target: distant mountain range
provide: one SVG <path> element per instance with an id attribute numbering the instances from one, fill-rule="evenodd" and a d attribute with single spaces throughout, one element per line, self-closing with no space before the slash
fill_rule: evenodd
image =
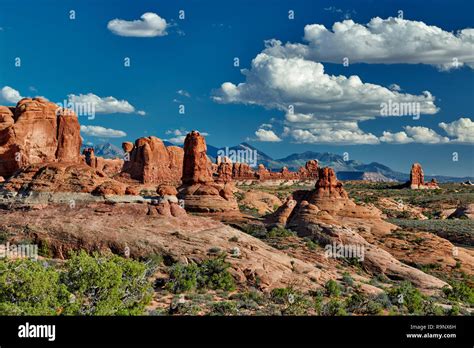
<path id="1" fill-rule="evenodd" d="M 257 154 L 257 164 L 263 164 L 265 167 L 274 171 L 278 171 L 285 166 L 290 170 L 295 171 L 309 160 L 317 159 L 320 167 L 328 166 L 334 168 L 340 180 L 346 180 L 396 181 L 404 182 L 409 180 L 409 174 L 396 171 L 383 164 L 375 162 L 367 164 L 354 160 L 347 160 L 341 155 L 326 152 L 322 153 L 310 151 L 292 154 L 283 158 L 275 159 L 253 146 L 244 142 L 227 149 L 213 146 L 209 144 L 207 146 L 207 154 L 214 163 L 219 153 L 238 154 L 249 150 Z M 110 143 L 101 143 L 93 146 L 95 155 L 107 158 L 123 158 L 123 150 L 120 148 Z M 430 180 L 433 178 L 440 182 L 460 182 L 469 180 L 474 181 L 473 177 L 430 176 L 426 175 L 425 180 Z M 166 146 L 177 146 L 177 145 L 167 141 L 163 141 Z"/>
<path id="2" fill-rule="evenodd" d="M 98 156 L 106 158 L 123 158 L 124 154 L 124 151 L 119 147 L 110 143 L 99 143 L 101 144 L 89 145 L 83 145 L 81 149 L 81 153 L 84 148 L 88 148 L 91 147 L 95 150 L 94 151 L 95 156 Z"/>

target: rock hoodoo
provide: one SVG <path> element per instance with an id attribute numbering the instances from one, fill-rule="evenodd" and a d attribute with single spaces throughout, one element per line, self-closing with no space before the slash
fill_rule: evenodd
<path id="1" fill-rule="evenodd" d="M 189 211 L 202 212 L 215 212 L 238 211 L 238 206 L 233 194 L 233 186 L 229 181 L 218 183 L 214 182 L 211 166 L 206 154 L 207 148 L 204 137 L 198 131 L 192 131 L 186 137 L 184 144 L 184 155 L 182 180 L 183 184 L 179 189 L 178 197 L 184 200 L 185 209 Z"/>
<path id="2" fill-rule="evenodd" d="M 283 226 L 295 231 L 301 236 L 309 237 L 327 246 L 341 245 L 345 248 L 358 248 L 364 252 L 364 257 L 360 260 L 367 270 L 409 280 L 418 286 L 425 289 L 441 289 L 446 283 L 419 270 L 408 266 L 395 259 L 391 254 L 381 248 L 370 243 L 366 238 L 370 240 L 371 236 L 388 234 L 395 226 L 383 221 L 379 209 L 357 205 L 349 198 L 341 183 L 337 180 L 334 170 L 328 167 L 319 169 L 319 178 L 313 191 L 295 191 L 275 213 L 269 216 L 267 223 Z M 364 238 L 360 233 L 364 232 Z"/>
<path id="3" fill-rule="evenodd" d="M 425 183 L 424 180 L 424 173 L 422 168 L 420 164 L 415 162 L 412 166 L 410 173 L 410 178 L 409 187 L 412 189 L 435 189 L 439 188 L 438 184 L 435 179 L 432 179 L 429 183 Z"/>
<path id="4" fill-rule="evenodd" d="M 17 103 L 16 107 L 10 107 L 0 106 L 0 176 L 9 177 L 17 170 L 32 164 L 47 162 L 62 162 L 77 163 L 81 162 L 80 149 L 81 145 L 80 128 L 77 116 L 70 110 L 61 109 L 57 105 L 42 98 L 24 98 Z"/>

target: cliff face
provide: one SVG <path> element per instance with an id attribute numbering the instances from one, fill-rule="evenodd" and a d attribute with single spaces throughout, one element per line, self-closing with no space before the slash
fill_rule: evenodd
<path id="1" fill-rule="evenodd" d="M 183 157 L 183 151 L 181 148 L 172 146 L 168 147 L 164 145 L 163 141 L 154 136 L 136 139 L 135 144 L 128 142 L 123 143 L 123 148 L 126 153 L 126 159 L 123 166 L 122 173 L 126 173 L 133 179 L 141 181 L 143 183 L 174 184 L 178 184 L 180 180 L 181 176 Z"/>
<path id="2" fill-rule="evenodd" d="M 80 149 L 81 145 L 80 128 L 77 116 L 72 111 L 59 109 L 57 105 L 42 98 L 24 98 L 14 107 L 0 106 L 0 176 L 10 177 L 17 170 L 31 164 L 47 162 L 66 162 L 77 163 L 81 162 Z"/>

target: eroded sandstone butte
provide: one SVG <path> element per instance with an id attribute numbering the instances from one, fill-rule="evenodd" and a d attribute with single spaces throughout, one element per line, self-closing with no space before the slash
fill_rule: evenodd
<path id="1" fill-rule="evenodd" d="M 392 278 L 409 280 L 418 287 L 427 291 L 436 291 L 447 285 L 444 281 L 427 274 L 417 269 L 404 264 L 398 260 L 380 246 L 375 243 L 376 236 L 387 235 L 397 227 L 381 219 L 381 212 L 374 207 L 356 205 L 348 196 L 342 185 L 337 179 L 333 169 L 329 168 L 320 168 L 319 177 L 314 190 L 308 191 L 297 191 L 273 214 L 269 216 L 267 223 L 283 226 L 293 230 L 303 237 L 309 237 L 327 246 L 338 245 L 355 249 L 360 248 L 364 249 L 364 256 L 361 262 L 366 270 L 375 274 L 382 273 Z"/>
<path id="2" fill-rule="evenodd" d="M 161 139 L 152 136 L 137 139 L 134 144 L 127 142 L 123 143 L 122 148 L 126 153 L 123 168 L 121 173 L 127 175 L 132 179 L 137 180 L 145 184 L 149 183 L 179 185 L 181 177 L 184 151 L 180 147 L 172 146 L 166 147 Z"/>
<path id="3" fill-rule="evenodd" d="M 64 162 L 77 163 L 81 162 L 80 149 L 81 145 L 80 128 L 77 116 L 72 111 L 61 109 L 57 105 L 42 98 L 24 98 L 18 102 L 15 107 L 0 106 L 0 176 L 9 177 L 19 169 L 32 164 L 47 162 Z"/>

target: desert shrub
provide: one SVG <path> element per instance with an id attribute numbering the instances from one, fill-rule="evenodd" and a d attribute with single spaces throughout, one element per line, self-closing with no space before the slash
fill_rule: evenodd
<path id="1" fill-rule="evenodd" d="M 461 310 L 459 305 L 457 304 L 452 304 L 452 305 L 449 311 L 448 310 L 448 315 L 455 316 L 460 315 Z"/>
<path id="2" fill-rule="evenodd" d="M 176 293 L 191 291 L 196 289 L 198 284 L 197 279 L 199 273 L 199 269 L 196 264 L 192 264 L 186 265 L 179 263 L 177 263 L 170 268 L 169 275 L 169 280 L 165 286 L 167 290 Z"/>
<path id="3" fill-rule="evenodd" d="M 392 304 L 388 295 L 386 295 L 388 294 L 384 292 L 379 294 L 374 297 L 374 301 L 378 303 L 382 306 L 383 309 L 388 309 L 392 307 Z"/>
<path id="4" fill-rule="evenodd" d="M 423 304 L 422 311 L 423 315 L 427 315 L 440 316 L 445 314 L 445 312 L 443 308 L 438 305 L 434 303 L 433 299 L 429 299 L 423 302 Z"/>
<path id="5" fill-rule="evenodd" d="M 63 269 L 55 268 L 45 263 L 29 260 L 0 260 L 0 314 L 7 315 L 53 315 L 57 314 L 70 315 L 135 315 L 142 314 L 145 306 L 151 299 L 151 286 L 146 277 L 146 267 L 142 263 L 117 256 L 101 257 L 97 255 L 91 256 L 84 252 L 71 255 L 71 259 L 67 261 Z"/>
<path id="6" fill-rule="evenodd" d="M 321 315 L 326 316 L 342 316 L 347 315 L 344 304 L 343 302 L 336 299 L 331 299 L 330 301 L 323 305 L 321 311 Z"/>
<path id="7" fill-rule="evenodd" d="M 474 289 L 466 284 L 465 282 L 459 281 L 451 281 L 450 284 L 452 288 L 447 287 L 447 286 L 442 289 L 447 298 L 452 301 L 460 301 L 466 303 L 470 305 L 474 305 Z"/>
<path id="8" fill-rule="evenodd" d="M 62 308 L 67 300 L 69 295 L 65 287 L 59 281 L 59 274 L 57 270 L 42 263 L 31 260 L 6 260 L 2 259 L 0 262 L 0 315 L 55 315 L 61 312 Z"/>
<path id="9" fill-rule="evenodd" d="M 251 309 L 256 309 L 265 302 L 265 299 L 260 292 L 254 290 L 250 290 L 243 293 L 240 293 L 234 294 L 229 298 L 232 300 L 237 300 L 238 306 L 238 308 Z"/>
<path id="10" fill-rule="evenodd" d="M 314 307 L 313 300 L 309 297 L 294 289 L 290 286 L 285 288 L 276 288 L 272 290 L 271 294 L 271 298 L 274 303 L 280 304 L 286 306 L 280 311 L 284 315 L 307 315 L 310 310 Z"/>
<path id="11" fill-rule="evenodd" d="M 280 304 L 284 304 L 288 303 L 291 294 L 292 297 L 296 291 L 291 287 L 287 287 L 285 288 L 275 288 L 271 291 L 270 295 L 273 302 Z"/>
<path id="12" fill-rule="evenodd" d="M 230 264 L 225 261 L 225 256 L 222 255 L 216 258 L 210 259 L 204 261 L 200 264 L 199 269 L 198 286 L 216 290 L 231 291 L 235 289 L 235 282 L 232 276 L 228 270 Z"/>
<path id="13" fill-rule="evenodd" d="M 284 228 L 278 227 L 273 227 L 267 234 L 267 238 L 284 238 L 288 237 L 293 236 L 296 234 L 292 231 Z"/>
<path id="14" fill-rule="evenodd" d="M 201 310 L 201 307 L 193 303 L 189 302 L 182 301 L 181 298 L 173 298 L 173 300 L 171 301 L 169 309 L 167 314 L 174 315 L 191 315 L 193 316 L 198 315 Z"/>
<path id="15" fill-rule="evenodd" d="M 206 260 L 199 264 L 194 264 L 184 265 L 179 263 L 172 266 L 169 273 L 170 279 L 166 285 L 166 289 L 174 293 L 186 292 L 204 288 L 218 290 L 231 291 L 235 289 L 235 282 L 228 270 L 230 264 L 225 261 L 225 256 L 221 255 L 218 257 Z"/>
<path id="16" fill-rule="evenodd" d="M 325 285 L 326 292 L 329 297 L 336 296 L 334 297 L 338 297 L 341 293 L 341 286 L 335 281 L 331 279 L 332 280 L 327 281 Z"/>
<path id="17" fill-rule="evenodd" d="M 266 226 L 254 224 L 243 224 L 239 225 L 235 224 L 236 225 L 230 225 L 256 238 L 260 238 L 261 239 L 266 237 L 267 231 L 265 227 Z"/>
<path id="18" fill-rule="evenodd" d="M 409 313 L 416 314 L 423 314 L 423 297 L 419 290 L 413 286 L 410 282 L 406 281 L 397 286 L 392 288 L 388 290 L 388 294 L 392 303 L 393 304 L 401 308 L 405 308 Z"/>
<path id="19" fill-rule="evenodd" d="M 318 248 L 318 244 L 314 242 L 314 241 L 309 238 L 304 238 L 305 244 L 308 249 L 312 250 L 316 250 Z"/>
<path id="20" fill-rule="evenodd" d="M 234 315 L 238 312 L 236 303 L 232 301 L 220 301 L 222 302 L 217 302 L 212 304 L 212 309 L 211 315 Z"/>
<path id="21" fill-rule="evenodd" d="M 116 256 L 102 257 L 96 254 L 91 256 L 84 252 L 72 254 L 66 265 L 66 270 L 61 276 L 61 281 L 73 295 L 73 299 L 65 309 L 65 314 L 78 315 L 138 315 L 143 313 L 145 307 L 151 299 L 152 287 L 146 276 L 146 266 L 140 262 Z"/>
<path id="22" fill-rule="evenodd" d="M 349 286 L 353 286 L 354 284 L 354 280 L 348 272 L 345 272 L 343 273 L 342 282 L 345 284 Z"/>

